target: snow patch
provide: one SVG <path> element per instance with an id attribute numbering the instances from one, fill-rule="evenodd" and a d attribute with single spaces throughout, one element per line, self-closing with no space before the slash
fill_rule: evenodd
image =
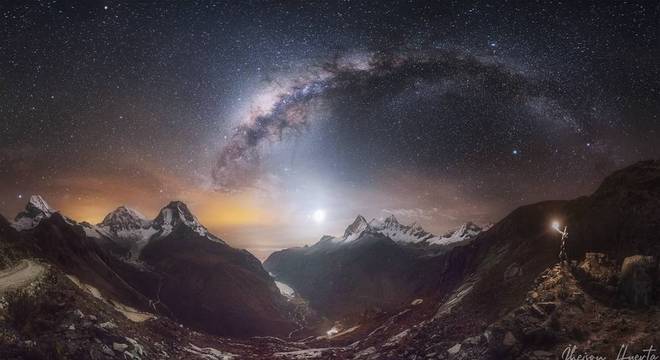
<path id="1" fill-rule="evenodd" d="M 407 329 L 389 338 L 385 344 L 384 343 L 384 347 L 389 347 L 394 346 L 401 342 L 404 338 L 408 336 L 410 332 L 410 329 Z"/>
<path id="2" fill-rule="evenodd" d="M 46 213 L 51 213 L 54 211 L 41 196 L 37 195 L 32 195 L 30 198 L 29 203 L 40 210 Z"/>
<path id="3" fill-rule="evenodd" d="M 414 300 L 411 303 L 412 306 L 416 306 L 421 304 L 423 303 L 423 299 L 419 298 Z"/>
<path id="4" fill-rule="evenodd" d="M 272 355 L 277 358 L 296 359 L 311 359 L 320 358 L 327 352 L 335 350 L 340 350 L 344 348 L 328 347 L 330 348 L 317 348 L 307 349 L 285 352 L 277 352 Z"/>
<path id="5" fill-rule="evenodd" d="M 207 236 L 208 232 L 206 228 L 200 224 L 198 220 L 188 209 L 186 205 L 180 202 L 171 202 L 169 205 L 162 209 L 158 217 L 154 221 L 153 226 L 161 230 L 160 236 L 163 237 L 169 235 L 177 224 L 184 224 L 190 228 L 201 236 Z"/>
<path id="6" fill-rule="evenodd" d="M 66 274 L 67 278 L 82 290 L 90 294 L 97 299 L 111 306 L 116 310 L 124 315 L 128 319 L 134 322 L 142 322 L 151 319 L 158 318 L 154 315 L 149 313 L 139 311 L 129 306 L 110 299 L 106 299 L 96 287 L 82 282 L 74 275 Z"/>
<path id="7" fill-rule="evenodd" d="M 452 309 L 466 296 L 471 292 L 475 282 L 474 280 L 468 279 L 457 289 L 447 301 L 440 306 L 438 310 L 434 316 L 434 318 L 438 318 L 444 315 L 451 313 Z"/>
<path id="8" fill-rule="evenodd" d="M 291 287 L 286 284 L 276 280 L 275 283 L 279 289 L 280 293 L 288 299 L 293 299 L 295 296 L 295 292 Z"/>
<path id="9" fill-rule="evenodd" d="M 352 327 L 345 330 L 343 330 L 337 326 L 333 326 L 331 329 L 326 332 L 326 336 L 322 336 L 316 338 L 318 339 L 331 339 L 340 337 L 350 333 L 356 330 L 361 326 L 357 325 Z"/>
<path id="10" fill-rule="evenodd" d="M 198 356 L 199 358 L 207 360 L 230 360 L 238 356 L 238 355 L 226 352 L 220 351 L 211 347 L 201 348 L 189 342 L 189 347 L 184 348 L 184 352 L 185 351 Z"/>

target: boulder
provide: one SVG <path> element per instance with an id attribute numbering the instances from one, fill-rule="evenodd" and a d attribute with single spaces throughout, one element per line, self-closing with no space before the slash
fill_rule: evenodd
<path id="1" fill-rule="evenodd" d="M 126 344 L 120 343 L 115 343 L 117 342 L 113 343 L 113 350 L 117 351 L 118 352 L 123 352 L 130 347 Z"/>
<path id="2" fill-rule="evenodd" d="M 447 350 L 448 354 L 450 355 L 454 355 L 460 352 L 461 348 L 461 344 L 459 343 L 456 344 Z"/>
<path id="3" fill-rule="evenodd" d="M 557 306 L 557 304 L 553 302 L 540 302 L 536 304 L 536 305 L 542 309 L 546 314 L 550 314 L 554 312 Z"/>
<path id="4" fill-rule="evenodd" d="M 515 337 L 512 332 L 508 331 L 505 335 L 503 339 L 502 344 L 506 347 L 512 347 L 517 343 L 517 339 Z"/>
<path id="5" fill-rule="evenodd" d="M 585 259 L 577 266 L 586 276 L 592 280 L 605 284 L 612 282 L 616 275 L 616 269 L 614 263 L 604 253 L 590 252 L 585 253 Z"/>
<path id="6" fill-rule="evenodd" d="M 106 345 L 105 344 L 101 344 L 101 351 L 105 354 L 109 356 L 114 357 L 115 354 L 114 353 L 112 349 Z"/>
<path id="7" fill-rule="evenodd" d="M 504 273 L 504 280 L 507 281 L 513 279 L 513 278 L 521 276 L 523 272 L 522 273 L 522 268 L 516 263 L 512 263 L 512 264 L 508 266 Z"/>
<path id="8" fill-rule="evenodd" d="M 655 258 L 651 256 L 634 255 L 624 259 L 621 269 L 618 286 L 618 291 L 621 297 L 628 303 L 633 306 L 650 306 L 653 300 L 654 280 L 656 276 L 656 265 Z"/>

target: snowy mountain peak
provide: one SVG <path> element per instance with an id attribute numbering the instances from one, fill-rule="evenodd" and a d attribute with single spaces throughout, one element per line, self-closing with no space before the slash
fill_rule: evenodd
<path id="1" fill-rule="evenodd" d="M 412 223 L 410 227 L 411 227 L 410 232 L 413 233 L 418 233 L 426 231 L 421 227 L 422 226 L 416 223 Z"/>
<path id="2" fill-rule="evenodd" d="M 105 228 L 114 233 L 117 233 L 121 231 L 127 231 L 139 229 L 146 227 L 149 223 L 145 216 L 136 210 L 124 206 L 120 206 L 106 216 L 98 226 Z"/>
<path id="3" fill-rule="evenodd" d="M 460 229 L 463 233 L 464 234 L 472 232 L 478 232 L 482 231 L 482 228 L 479 226 L 471 222 L 468 222 L 463 225 L 462 225 Z"/>
<path id="4" fill-rule="evenodd" d="M 154 221 L 153 226 L 158 229 L 162 230 L 161 236 L 168 234 L 178 225 L 184 225 L 189 227 L 196 232 L 203 236 L 206 236 L 208 232 L 199 222 L 195 216 L 191 213 L 186 204 L 180 201 L 172 201 L 165 207 L 161 211 Z"/>
<path id="5" fill-rule="evenodd" d="M 32 195 L 26 205 L 25 210 L 19 213 L 16 217 L 13 226 L 19 231 L 32 229 L 38 225 L 42 219 L 48 218 L 57 211 L 49 206 L 47 202 L 39 195 Z"/>
<path id="6" fill-rule="evenodd" d="M 467 222 L 455 230 L 448 232 L 444 236 L 440 237 L 435 237 L 428 240 L 429 244 L 438 245 L 446 245 L 467 240 L 472 240 L 485 229 L 471 222 Z"/>
<path id="7" fill-rule="evenodd" d="M 400 224 L 396 218 L 395 215 L 392 214 L 386 218 L 383 222 L 383 224 L 387 226 L 390 225 L 400 225 Z"/>
<path id="8" fill-rule="evenodd" d="M 47 202 L 39 195 L 32 195 L 30 198 L 28 203 L 26 207 L 26 210 L 31 208 L 39 211 L 42 213 L 47 214 L 51 214 L 57 211 L 55 210 L 49 206 Z"/>
<path id="9" fill-rule="evenodd" d="M 378 233 L 385 236 L 398 243 L 408 243 L 434 245 L 447 245 L 458 242 L 471 240 L 484 230 L 477 225 L 471 222 L 466 223 L 442 236 L 437 236 L 424 230 L 419 224 L 404 225 L 398 222 L 395 216 L 391 215 L 384 219 L 373 219 L 368 223 L 363 216 L 359 215 L 354 221 L 346 230 L 343 237 L 332 238 L 334 243 L 347 243 L 355 240 L 361 237 L 364 232 L 369 232 Z"/>
<path id="10" fill-rule="evenodd" d="M 345 241 L 351 241 L 356 239 L 366 230 L 370 228 L 369 224 L 366 220 L 362 215 L 358 215 L 352 224 L 347 227 L 344 234 L 343 239 Z"/>
<path id="11" fill-rule="evenodd" d="M 390 215 L 385 220 L 373 220 L 370 224 L 373 229 L 381 234 L 386 236 L 396 242 L 403 243 L 418 243 L 433 237 L 433 235 L 427 232 L 420 226 L 415 223 L 408 226 L 400 224 L 394 215 Z"/>

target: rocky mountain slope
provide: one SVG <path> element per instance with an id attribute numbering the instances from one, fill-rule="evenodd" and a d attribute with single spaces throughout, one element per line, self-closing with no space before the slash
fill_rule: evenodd
<path id="1" fill-rule="evenodd" d="M 594 194 L 569 201 L 547 201 L 518 208 L 502 220 L 467 244 L 437 255 L 425 256 L 416 265 L 414 273 L 417 278 L 410 278 L 406 285 L 423 277 L 422 285 L 427 291 L 424 300 L 439 303 L 433 315 L 421 321 L 404 321 L 412 312 L 395 313 L 387 326 L 378 328 L 361 340 L 361 345 L 370 349 L 364 358 L 377 354 L 388 354 L 388 359 L 414 356 L 447 358 L 459 353 L 447 353 L 451 347 L 468 338 L 484 334 L 488 327 L 524 303 L 528 292 L 534 285 L 540 275 L 558 261 L 560 237 L 549 225 L 556 220 L 569 227 L 568 256 L 571 261 L 580 261 L 588 251 L 600 251 L 620 265 L 626 256 L 640 254 L 658 258 L 658 212 L 660 208 L 660 161 L 648 161 L 639 163 L 617 172 L 606 179 Z M 355 258 L 344 257 L 351 260 L 326 272 L 327 279 L 315 274 L 317 287 L 332 287 L 326 294 L 340 299 L 349 298 L 353 303 L 361 300 L 355 293 L 349 296 L 338 289 L 354 289 L 344 284 L 351 284 L 349 275 L 360 271 L 344 271 L 345 267 L 374 261 L 371 254 L 380 259 L 392 256 L 385 252 L 354 252 Z M 307 248 L 291 249 L 284 252 L 291 261 L 289 266 L 301 269 L 314 268 L 325 257 L 331 257 L 336 250 L 328 245 L 332 238 L 324 238 L 319 243 Z M 318 292 L 318 289 L 306 289 L 305 276 L 298 278 L 281 278 L 296 290 Z M 282 273 L 290 274 L 285 261 L 274 255 L 273 259 L 265 264 L 268 270 L 285 269 Z M 365 242 L 387 243 L 386 239 L 374 240 L 372 235 L 365 237 Z M 375 274 L 372 267 L 358 267 L 364 274 Z M 407 253 L 400 250 L 396 259 L 406 259 Z M 499 358 L 491 353 L 484 353 L 482 358 Z M 539 349 L 541 345 L 527 344 L 532 349 Z M 316 305 L 325 306 L 320 296 Z M 391 336 L 387 341 L 382 341 L 384 336 Z M 354 240 L 351 245 L 361 243 Z"/>
<path id="2" fill-rule="evenodd" d="M 293 329 L 293 323 L 285 319 L 287 303 L 272 279 L 253 255 L 246 251 L 233 248 L 207 231 L 190 212 L 185 204 L 178 202 L 172 202 L 162 210 L 151 226 L 159 231 L 154 234 L 142 251 L 139 259 L 161 276 L 157 299 L 167 305 L 181 322 L 194 325 L 211 333 L 226 335 L 248 334 L 255 335 L 284 335 Z"/>
<path id="3" fill-rule="evenodd" d="M 549 201 L 518 208 L 468 245 L 451 250 L 453 262 L 439 268 L 437 272 L 442 299 L 434 316 L 411 327 L 392 326 L 391 331 L 398 332 L 397 345 L 388 349 L 372 341 L 377 352 L 385 352 L 393 356 L 426 356 L 430 354 L 442 358 L 513 358 L 556 357 L 560 356 L 562 342 L 518 334 L 514 330 L 507 338 L 506 331 L 493 338 L 487 329 L 507 316 L 523 321 L 515 310 L 525 303 L 530 291 L 542 280 L 542 275 L 556 264 L 560 245 L 559 236 L 549 225 L 556 219 L 569 227 L 568 256 L 571 261 L 582 261 L 590 250 L 596 250 L 612 260 L 616 267 L 624 265 L 626 256 L 641 254 L 658 260 L 658 212 L 660 208 L 660 161 L 645 161 L 621 170 L 608 177 L 593 195 L 569 201 Z M 646 318 L 642 315 L 650 310 L 625 310 L 635 328 L 626 327 L 626 340 L 638 346 L 649 346 L 641 340 L 657 323 L 655 318 Z M 628 306 L 626 301 L 614 303 L 602 300 L 614 298 L 611 292 L 609 296 L 596 298 L 609 318 L 598 326 L 611 327 L 609 331 L 617 331 L 612 320 L 620 313 L 615 309 Z M 465 347 L 452 348 L 459 343 L 485 340 L 490 350 L 476 353 L 468 353 Z M 586 340 L 579 334 L 570 334 L 571 329 L 559 326 L 564 333 L 564 342 L 582 343 Z M 643 293 L 654 291 L 659 286 L 656 267 L 645 282 L 653 285 Z M 569 294 L 563 298 L 554 297 L 555 306 L 561 307 L 566 302 L 573 301 L 569 286 L 561 291 Z M 593 293 L 590 281 L 575 282 L 576 291 Z M 564 271 L 550 276 L 564 279 L 574 276 Z M 509 349 L 516 344 L 525 351 L 501 351 L 503 347 Z M 550 355 L 543 352 L 534 355 L 534 351 L 549 351 Z M 608 356 L 615 357 L 616 353 L 607 352 Z M 540 293 L 538 297 L 552 296 Z M 541 288 L 543 293 L 551 288 Z M 607 331 L 600 336 L 607 337 Z M 614 333 L 611 339 L 618 339 Z"/>
<path id="4" fill-rule="evenodd" d="M 162 209 L 156 219 L 150 222 L 133 210 L 121 207 L 110 214 L 97 226 L 68 219 L 49 207 L 42 198 L 33 195 L 26 207 L 6 232 L 19 239 L 25 253 L 44 259 L 81 282 L 95 287 L 105 297 L 130 308 L 168 315 L 183 323 L 215 334 L 236 336 L 286 334 L 296 326 L 287 318 L 289 310 L 287 301 L 280 293 L 273 280 L 263 269 L 259 261 L 246 251 L 234 249 L 207 231 L 182 202 L 173 202 Z"/>
<path id="5" fill-rule="evenodd" d="M 290 285 L 310 302 L 311 306 L 330 317 L 356 316 L 365 312 L 389 311 L 409 302 L 416 297 L 428 295 L 430 272 L 423 266 L 429 264 L 429 271 L 435 266 L 429 257 L 440 257 L 454 246 L 468 243 L 481 232 L 481 228 L 471 223 L 466 224 L 444 236 L 436 236 L 425 231 L 418 225 L 401 225 L 393 215 L 381 221 L 373 220 L 368 223 L 364 217 L 358 216 L 341 237 L 325 236 L 314 245 L 283 250 L 272 254 L 264 263 L 264 267 L 281 281 Z"/>

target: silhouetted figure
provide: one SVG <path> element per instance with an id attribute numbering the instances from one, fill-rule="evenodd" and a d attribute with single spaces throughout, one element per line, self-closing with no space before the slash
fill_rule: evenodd
<path id="1" fill-rule="evenodd" d="M 566 250 L 566 242 L 568 234 L 567 231 L 567 225 L 566 227 L 565 225 L 563 230 L 560 229 L 559 225 L 560 224 L 556 222 L 552 225 L 553 229 L 554 229 L 562 235 L 559 256 L 559 260 L 562 265 L 566 265 L 568 262 Z"/>

